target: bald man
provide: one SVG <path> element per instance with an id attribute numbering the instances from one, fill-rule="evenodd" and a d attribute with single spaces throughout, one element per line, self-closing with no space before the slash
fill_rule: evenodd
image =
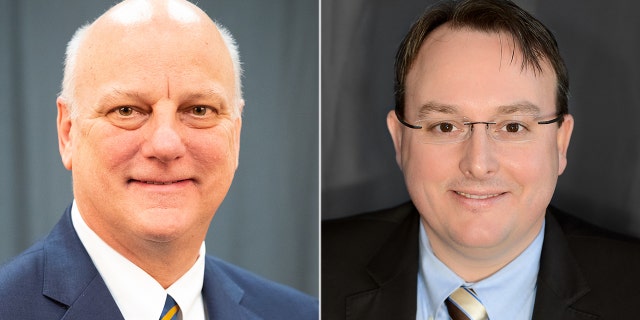
<path id="1" fill-rule="evenodd" d="M 199 8 L 183 0 L 127 0 L 115 6 L 90 24 L 79 29 L 68 44 L 62 91 L 57 100 L 57 121 L 59 148 L 64 166 L 72 172 L 74 200 L 50 235 L 0 269 L 0 319 L 317 319 L 317 301 L 294 290 L 265 280 L 206 254 L 204 240 L 211 220 L 227 193 L 237 167 L 243 103 L 240 80 L 241 70 L 235 41 L 226 30 L 218 26 Z"/>

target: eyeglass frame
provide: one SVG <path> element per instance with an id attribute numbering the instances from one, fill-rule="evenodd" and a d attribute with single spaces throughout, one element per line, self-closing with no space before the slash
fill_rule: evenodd
<path id="1" fill-rule="evenodd" d="M 400 123 L 407 127 L 411 129 L 421 129 L 424 127 L 417 125 L 413 125 L 405 121 L 399 113 L 397 106 L 394 110 L 396 117 Z M 565 113 L 557 113 L 555 118 L 549 120 L 539 121 L 535 123 L 540 124 L 550 124 L 558 122 L 560 126 L 563 121 Z M 466 125 L 470 127 L 470 132 L 472 132 L 474 124 L 483 124 L 487 126 L 487 130 L 489 125 L 493 124 L 497 124 L 496 122 L 484 121 L 467 121 L 462 124 Z M 461 142 L 469 138 L 468 137 L 463 140 L 457 142 Z"/>

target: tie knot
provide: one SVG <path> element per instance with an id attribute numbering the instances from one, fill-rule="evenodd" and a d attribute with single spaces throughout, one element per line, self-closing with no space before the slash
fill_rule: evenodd
<path id="1" fill-rule="evenodd" d="M 488 315 L 483 305 L 473 290 L 468 288 L 460 287 L 449 296 L 445 303 L 447 307 L 449 314 L 453 320 L 488 320 Z"/>
<path id="2" fill-rule="evenodd" d="M 174 299 L 169 295 L 167 295 L 165 302 L 165 304 L 160 317 L 160 320 L 176 320 L 178 319 L 178 315 L 179 307 Z"/>

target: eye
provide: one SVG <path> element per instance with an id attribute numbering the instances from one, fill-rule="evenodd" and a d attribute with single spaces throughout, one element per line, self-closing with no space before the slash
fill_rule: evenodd
<path id="1" fill-rule="evenodd" d="M 203 106 L 194 106 L 192 109 L 192 114 L 196 116 L 204 116 L 208 114 L 210 110 L 210 108 Z"/>
<path id="2" fill-rule="evenodd" d="M 135 110 L 131 107 L 127 106 L 122 106 L 124 107 L 119 107 L 116 111 L 118 114 L 119 115 L 123 117 L 129 117 L 133 115 L 134 111 Z"/>
<path id="3" fill-rule="evenodd" d="M 197 106 L 192 106 L 187 112 L 196 117 L 210 117 L 218 113 L 218 111 L 214 108 L 209 106 L 203 105 L 195 105 Z"/>
<path id="4" fill-rule="evenodd" d="M 444 132 L 452 132 L 454 128 L 453 124 L 445 122 L 441 123 L 437 126 L 437 127 L 439 131 Z"/>
<path id="5" fill-rule="evenodd" d="M 504 127 L 503 127 L 506 132 L 515 133 L 519 132 L 525 129 L 525 128 L 521 123 L 515 122 L 508 122 L 510 123 L 506 123 Z"/>
<path id="6" fill-rule="evenodd" d="M 458 127 L 454 121 L 446 120 L 442 121 L 440 121 L 427 126 L 428 131 L 435 133 L 451 133 L 456 131 L 459 130 Z"/>
<path id="7" fill-rule="evenodd" d="M 143 112 L 138 108 L 134 106 L 122 105 L 124 106 L 119 106 L 114 108 L 109 111 L 108 116 L 111 118 L 116 119 L 130 119 L 137 118 L 143 114 Z"/>
<path id="8" fill-rule="evenodd" d="M 195 128 L 209 128 L 215 126 L 223 117 L 220 116 L 221 114 L 217 108 L 210 105 L 189 105 L 180 110 L 180 116 L 182 121 L 189 126 Z"/>
<path id="9" fill-rule="evenodd" d="M 131 130 L 139 128 L 149 116 L 149 113 L 142 108 L 135 106 L 119 106 L 112 109 L 106 114 L 107 119 L 114 125 L 124 129 Z"/>

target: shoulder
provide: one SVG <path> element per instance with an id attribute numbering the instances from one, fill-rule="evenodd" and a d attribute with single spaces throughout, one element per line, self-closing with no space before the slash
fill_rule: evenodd
<path id="1" fill-rule="evenodd" d="M 339 219 L 322 221 L 321 240 L 323 275 L 325 271 L 335 268 L 341 273 L 350 267 L 361 267 L 368 262 L 382 247 L 396 244 L 400 246 L 406 246 L 405 241 L 417 241 L 417 232 L 419 224 L 419 215 L 413 204 L 409 202 L 392 208 L 360 214 Z"/>
<path id="2" fill-rule="evenodd" d="M 417 211 L 411 202 L 394 207 L 371 212 L 363 213 L 343 218 L 331 220 L 326 220 L 322 222 L 322 238 L 323 250 L 325 245 L 329 245 L 329 248 L 335 242 L 344 249 L 343 245 L 347 245 L 349 243 L 368 242 L 373 238 L 377 239 L 382 242 L 402 225 L 409 223 L 419 219 Z M 343 243 L 347 240 L 348 243 Z"/>
<path id="3" fill-rule="evenodd" d="M 631 263 L 640 263 L 640 239 L 608 230 L 594 225 L 558 209 L 552 207 L 548 208 L 552 216 L 560 227 L 568 243 L 569 247 L 574 254 L 582 259 L 588 259 L 591 266 L 593 261 L 596 257 L 618 258 L 622 258 Z M 612 263 L 606 261 L 601 262 L 608 265 Z"/>
<path id="4" fill-rule="evenodd" d="M 43 254 L 43 242 L 39 241 L 31 247 L 9 261 L 0 267 L 0 287 L 4 290 L 0 290 L 0 295 L 10 292 L 10 291 L 4 289 L 14 288 L 17 290 L 24 289 L 25 285 L 35 283 L 42 278 L 44 261 Z"/>
<path id="5" fill-rule="evenodd" d="M 393 296 L 403 295 L 410 300 L 415 296 L 415 284 L 418 262 L 418 238 L 420 222 L 419 214 L 411 202 L 395 207 L 339 219 L 323 221 L 321 243 L 322 296 L 323 316 L 329 318 L 343 318 L 350 298 L 359 295 L 372 293 L 379 289 L 392 290 L 379 303 L 393 301 Z"/>
<path id="6" fill-rule="evenodd" d="M 44 255 L 43 251 L 44 243 L 40 241 L 2 266 L 0 268 L 0 310 L 3 310 L 3 315 L 9 318 L 20 319 L 37 319 L 46 314 L 52 317 L 56 314 L 59 318 L 64 312 L 64 308 L 62 308 L 56 303 L 43 295 L 44 271 Z"/>
<path id="7" fill-rule="evenodd" d="M 610 231 L 591 224 L 554 208 L 550 208 L 550 212 L 562 231 L 569 251 L 590 289 L 590 293 L 585 297 L 585 301 L 592 305 L 606 304 L 605 302 L 611 300 L 627 299 L 636 303 L 640 302 L 640 273 L 636 272 L 640 269 L 640 239 Z M 549 243 L 548 245 L 560 245 L 557 243 Z"/>
<path id="8" fill-rule="evenodd" d="M 242 303 L 248 308 L 265 319 L 272 318 L 309 319 L 318 319 L 318 300 L 312 297 L 294 289 L 272 281 L 259 276 L 246 270 L 213 256 L 206 256 L 206 272 L 211 276 L 215 278 L 213 281 L 220 281 L 222 277 L 226 278 L 243 291 Z"/>

